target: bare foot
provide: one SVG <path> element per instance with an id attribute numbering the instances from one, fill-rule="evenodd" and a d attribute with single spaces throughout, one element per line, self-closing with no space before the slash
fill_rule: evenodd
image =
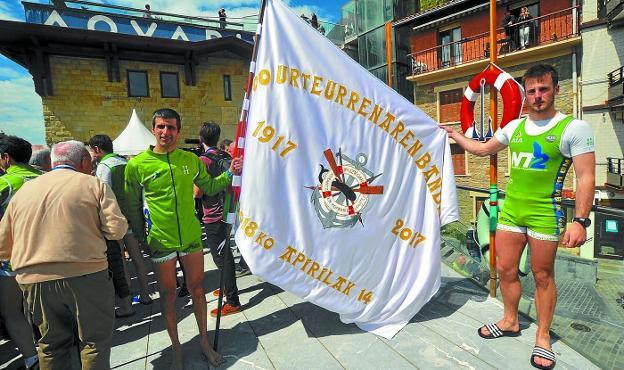
<path id="1" fill-rule="evenodd" d="M 507 321 L 503 319 L 499 321 L 496 324 L 502 332 L 503 331 L 519 331 L 520 329 L 519 323 L 517 320 L 512 322 L 513 321 Z M 481 334 L 485 335 L 483 336 L 488 336 L 490 333 L 489 329 L 485 326 L 484 326 L 480 329 Z"/>
<path id="2" fill-rule="evenodd" d="M 545 336 L 538 336 L 540 335 L 536 336 L 536 343 L 535 341 L 536 346 L 537 346 L 541 347 L 550 351 L 552 351 L 552 347 L 550 341 L 550 337 L 549 335 Z M 533 356 L 533 358 L 536 364 L 546 367 L 550 367 L 552 365 L 552 361 L 538 356 Z"/>
<path id="3" fill-rule="evenodd" d="M 203 360 L 209 362 L 212 366 L 217 367 L 221 365 L 225 362 L 224 358 L 218 353 L 212 349 L 212 347 L 208 344 L 206 345 L 202 345 L 201 347 L 202 352 L 201 355 Z"/>

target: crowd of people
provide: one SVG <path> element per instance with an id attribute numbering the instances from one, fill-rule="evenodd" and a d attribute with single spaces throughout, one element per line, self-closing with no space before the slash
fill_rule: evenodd
<path id="1" fill-rule="evenodd" d="M 203 249 L 208 248 L 223 277 L 223 293 L 227 301 L 221 308 L 221 317 L 242 311 L 235 278 L 251 273 L 242 259 L 237 272 L 231 250 L 225 248 L 228 229 L 224 221 L 223 201 L 226 188 L 242 167 L 242 158 L 232 158 L 233 142 L 225 139 L 218 148 L 221 131 L 218 124 L 206 121 L 199 132 L 201 155 L 177 148 L 177 141 L 182 127 L 180 115 L 172 109 L 159 109 L 153 113 L 152 128 L 157 144 L 129 159 L 115 153 L 112 140 L 106 135 L 95 135 L 86 144 L 74 140 L 57 143 L 51 149 L 32 145 L 20 137 L 0 134 L 0 260 L 4 261 L 0 273 L 0 312 L 7 334 L 22 353 L 26 369 L 66 369 L 71 360 L 71 351 L 79 351 L 82 367 L 86 369 L 108 369 L 115 318 L 128 317 L 135 314 L 133 303 L 151 305 L 148 274 L 151 267 L 155 272 L 162 314 L 173 349 L 172 369 L 183 369 L 183 352 L 178 338 L 175 300 L 179 296 L 190 295 L 199 331 L 201 357 L 212 366 L 219 366 L 224 360 L 213 348 L 208 337 L 204 274 Z M 138 283 L 138 295 L 131 292 L 129 275 L 125 265 L 124 251 L 134 264 Z M 184 283 L 180 286 L 177 277 L 177 263 L 183 271 Z M 220 313 L 216 307 L 209 313 L 214 317 Z M 212 293 L 218 296 L 222 292 L 218 289 Z"/>

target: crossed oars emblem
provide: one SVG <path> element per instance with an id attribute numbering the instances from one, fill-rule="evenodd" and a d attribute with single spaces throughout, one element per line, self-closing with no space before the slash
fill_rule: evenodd
<path id="1" fill-rule="evenodd" d="M 347 204 L 349 216 L 357 216 L 360 223 L 363 224 L 360 212 L 356 212 L 353 205 L 357 197 L 357 193 L 369 195 L 372 194 L 383 194 L 384 189 L 384 185 L 369 185 L 382 174 L 381 173 L 368 178 L 363 182 L 357 183 L 351 186 L 346 183 L 345 178 L 341 148 L 338 151 L 339 165 L 336 161 L 334 154 L 331 149 L 325 149 L 324 155 L 335 177 L 331 184 L 331 190 L 323 190 L 321 185 L 313 186 L 305 186 L 306 188 L 314 190 L 319 190 L 323 198 L 334 197 L 341 195 L 345 196 Z M 321 169 L 318 176 L 319 182 L 323 184 L 323 175 L 330 170 L 325 169 L 323 165 L 320 165 Z"/>

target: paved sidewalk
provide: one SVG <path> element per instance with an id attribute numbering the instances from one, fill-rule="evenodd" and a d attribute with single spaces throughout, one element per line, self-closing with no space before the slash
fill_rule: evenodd
<path id="1" fill-rule="evenodd" d="M 453 369 L 461 368 L 478 369 L 500 368 L 511 369 L 532 369 L 529 362 L 536 326 L 529 322 L 521 322 L 523 336 L 486 341 L 476 334 L 476 328 L 486 322 L 496 321 L 503 314 L 500 301 L 489 299 L 483 290 L 443 265 L 443 286 L 434 299 L 392 340 L 386 340 L 362 331 L 355 326 L 341 323 L 337 315 L 315 306 L 253 276 L 238 279 L 244 309 L 242 313 L 223 318 L 219 349 L 228 362 L 220 368 L 247 369 L 428 369 L 432 368 Z M 111 365 L 113 369 L 169 369 L 172 354 L 168 348 L 169 340 L 160 317 L 158 299 L 155 303 L 150 306 L 136 305 L 138 315 L 118 321 L 113 343 Z M 184 346 L 186 369 L 208 369 L 207 364 L 200 359 L 197 329 L 192 309 L 187 298 L 179 298 L 179 336 Z M 557 340 L 553 345 L 558 361 L 556 369 L 596 369 L 596 366 L 561 342 Z M 208 309 L 216 308 L 216 298 L 210 293 L 216 286 L 218 276 L 208 253 L 205 257 Z M 0 367 L 15 368 L 20 361 L 8 362 L 7 343 L 0 344 Z M 214 334 L 214 319 L 209 318 L 210 335 Z"/>

